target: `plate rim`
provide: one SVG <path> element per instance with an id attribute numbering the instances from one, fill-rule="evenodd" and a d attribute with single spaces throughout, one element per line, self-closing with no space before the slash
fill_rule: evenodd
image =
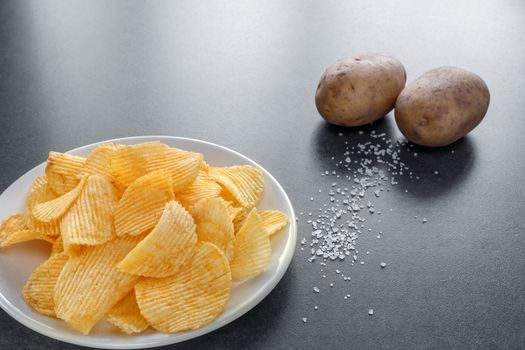
<path id="1" fill-rule="evenodd" d="M 162 135 L 139 135 L 110 139 L 92 143 L 74 148 L 63 153 L 71 153 L 105 143 L 127 141 L 147 138 L 156 139 L 173 139 L 199 143 L 218 148 L 236 155 L 255 165 L 276 184 L 278 190 L 285 199 L 285 203 L 291 214 L 289 221 L 289 233 L 291 237 L 287 242 L 279 259 L 283 261 L 282 268 L 277 270 L 275 275 L 271 278 L 269 288 L 258 291 L 253 299 L 244 305 L 236 312 L 225 318 L 207 325 L 191 332 L 178 334 L 176 339 L 169 337 L 163 339 L 137 344 L 122 344 L 109 342 L 97 344 L 90 343 L 88 336 L 58 333 L 44 324 L 28 316 L 11 303 L 4 295 L 0 292 L 0 307 L 10 316 L 24 326 L 38 333 L 53 339 L 71 344 L 93 348 L 116 349 L 141 349 L 159 347 L 179 343 L 211 333 L 224 326 L 231 323 L 255 307 L 272 292 L 288 270 L 293 257 L 297 241 L 297 228 L 295 211 L 288 195 L 282 186 L 272 174 L 258 163 L 246 156 L 230 148 L 207 141 L 186 137 Z M 45 161 L 27 171 L 19 177 L 2 192 L 1 197 L 31 172 L 45 164 Z"/>

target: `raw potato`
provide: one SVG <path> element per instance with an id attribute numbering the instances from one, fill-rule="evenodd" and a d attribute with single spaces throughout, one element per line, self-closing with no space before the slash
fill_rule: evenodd
<path id="1" fill-rule="evenodd" d="M 490 96 L 488 88 L 484 81 L 477 75 L 460 68 L 445 66 L 428 71 L 407 86 L 398 97 L 395 108 L 395 117 L 397 125 L 406 138 L 414 143 L 425 146 L 436 147 L 449 145 L 464 136 L 478 125 L 486 114 L 490 100 Z"/>
<path id="2" fill-rule="evenodd" d="M 328 123 L 343 126 L 358 126 L 370 123 L 381 118 L 394 108 L 397 97 L 404 87 L 406 80 L 406 72 L 400 61 L 390 56 L 378 54 L 361 54 L 353 57 L 341 60 L 327 68 L 320 80 L 316 94 L 316 105 L 319 112 Z"/>

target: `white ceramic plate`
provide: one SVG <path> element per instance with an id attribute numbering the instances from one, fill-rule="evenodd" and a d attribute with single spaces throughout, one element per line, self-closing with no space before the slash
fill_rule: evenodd
<path id="1" fill-rule="evenodd" d="M 123 335 L 105 321 L 100 322 L 88 336 L 84 336 L 68 328 L 64 322 L 38 314 L 25 303 L 21 295 L 21 290 L 30 274 L 38 265 L 49 256 L 50 245 L 42 242 L 30 242 L 13 246 L 0 251 L 0 306 L 10 315 L 24 325 L 46 336 L 70 343 L 90 347 L 113 349 L 130 349 L 154 347 L 176 343 L 206 334 L 233 321 L 251 309 L 270 293 L 280 280 L 290 264 L 296 243 L 296 224 L 295 215 L 290 201 L 284 190 L 272 175 L 252 160 L 230 149 L 207 142 L 186 138 L 162 136 L 140 136 L 105 141 L 101 143 L 110 142 L 129 144 L 158 140 L 171 146 L 202 153 L 209 164 L 216 166 L 226 166 L 240 164 L 251 164 L 258 167 L 263 171 L 265 183 L 265 191 L 257 208 L 281 210 L 289 216 L 289 226 L 272 240 L 272 256 L 266 271 L 253 279 L 240 283 L 234 283 L 230 299 L 223 313 L 212 323 L 197 330 L 175 334 L 164 334 L 149 330 L 141 334 L 132 336 Z M 44 173 L 45 164 L 42 163 L 25 174 L 12 184 L 0 197 L 0 220 L 12 214 L 24 211 L 25 198 L 32 182 L 39 175 Z M 99 144 L 95 143 L 72 150 L 68 153 L 85 156 Z"/>

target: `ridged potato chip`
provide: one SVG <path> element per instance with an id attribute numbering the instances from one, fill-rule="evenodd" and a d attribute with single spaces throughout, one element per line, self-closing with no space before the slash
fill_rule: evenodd
<path id="1" fill-rule="evenodd" d="M 9 235 L 15 232 L 29 229 L 28 228 L 28 219 L 27 215 L 23 214 L 14 214 L 9 217 L 2 222 L 0 226 L 0 235 Z"/>
<path id="2" fill-rule="evenodd" d="M 116 266 L 136 245 L 144 237 L 140 236 L 126 236 L 121 238 L 116 238 L 104 244 L 84 248 L 81 255 L 71 256 L 61 272 L 56 284 L 54 295 L 55 308 L 57 317 L 63 319 L 74 329 L 87 335 L 98 321 L 102 319 L 112 307 L 132 290 L 140 277 L 121 272 Z"/>
<path id="3" fill-rule="evenodd" d="M 242 226 L 246 218 L 250 211 L 244 208 L 238 208 L 240 209 L 237 213 L 235 217 L 233 219 L 233 223 L 235 231 L 236 232 L 238 232 Z"/>
<path id="4" fill-rule="evenodd" d="M 257 203 L 264 188 L 264 185 L 262 173 L 258 168 L 250 165 L 245 165 L 243 166 L 221 167 L 210 167 L 208 174 L 217 182 L 244 208 L 250 209 Z"/>
<path id="5" fill-rule="evenodd" d="M 174 199 L 173 187 L 170 174 L 164 170 L 160 170 L 148 174 L 138 179 L 127 188 L 119 202 L 115 211 L 114 221 L 116 234 L 121 237 L 126 234 L 133 235 L 137 235 L 150 230 L 156 225 L 162 214 L 165 206 L 167 202 Z"/>
<path id="6" fill-rule="evenodd" d="M 136 299 L 134 290 L 125 297 L 114 306 L 110 310 L 107 315 L 107 321 L 119 328 L 123 332 L 127 334 L 139 333 L 150 327 L 148 322 L 141 314 Z"/>
<path id="7" fill-rule="evenodd" d="M 25 230 L 17 231 L 12 233 L 8 235 L 0 235 L 0 248 L 4 248 L 18 243 L 35 240 L 43 240 L 48 242 L 52 244 L 54 240 L 50 237 L 43 235 L 38 232 L 31 230 L 27 229 Z"/>
<path id="8" fill-rule="evenodd" d="M 29 216 L 28 221 L 28 225 L 31 230 L 38 232 L 45 236 L 52 237 L 56 237 L 60 236 L 60 221 L 42 222 L 36 219 L 32 216 Z"/>
<path id="9" fill-rule="evenodd" d="M 288 225 L 288 219 L 287 215 L 277 210 L 267 210 L 259 212 L 262 219 L 262 223 L 267 232 L 270 237 L 274 235 Z"/>
<path id="10" fill-rule="evenodd" d="M 222 251 L 211 243 L 205 242 L 199 242 L 194 255 L 182 270 L 172 276 L 160 279 L 148 278 L 140 280 L 135 287 L 136 297 L 141 313 L 154 328 L 162 332 L 171 333 L 200 328 L 214 320 L 222 311 L 229 298 L 232 283 L 230 269 L 228 261 Z"/>
<path id="11" fill-rule="evenodd" d="M 117 266 L 124 272 L 131 274 L 152 277 L 166 277 L 174 274 L 193 254 L 197 242 L 196 227 L 193 219 L 189 213 L 176 201 L 170 201 L 166 205 L 158 223 L 154 228 Z"/>
<path id="12" fill-rule="evenodd" d="M 56 237 L 60 235 L 59 221 L 45 222 L 41 222 L 33 217 L 32 212 L 35 206 L 41 203 L 50 201 L 57 198 L 57 195 L 50 189 L 46 175 L 42 176 L 39 176 L 33 183 L 30 189 L 26 202 L 26 208 L 28 209 L 29 213 L 27 221 L 29 229 L 40 233 L 43 235 L 51 237 Z"/>
<path id="13" fill-rule="evenodd" d="M 102 175 L 106 177 L 111 181 L 115 181 L 111 171 L 111 157 L 115 151 L 124 147 L 124 145 L 114 144 L 110 143 L 108 144 L 103 144 L 94 149 L 88 156 L 84 164 L 80 170 L 81 174 L 93 175 L 95 174 Z"/>
<path id="14" fill-rule="evenodd" d="M 62 219 L 60 223 L 60 230 L 62 235 L 65 253 L 69 253 L 78 251 L 82 245 L 96 245 L 104 243 L 108 241 L 114 237 L 113 216 L 118 200 L 116 196 L 112 185 L 107 177 L 97 174 L 88 176 L 85 184 L 78 198 L 75 203 Z"/>
<path id="15" fill-rule="evenodd" d="M 51 250 L 51 255 L 61 253 L 64 251 L 63 242 L 62 237 L 60 236 L 53 242 Z"/>
<path id="16" fill-rule="evenodd" d="M 37 204 L 33 209 L 32 214 L 34 217 L 36 219 L 43 222 L 49 222 L 54 221 L 62 217 L 70 207 L 71 207 L 78 197 L 83 188 L 86 181 L 86 177 L 82 177 L 80 181 L 75 188 L 59 197 L 55 199 L 45 202 Z"/>
<path id="17" fill-rule="evenodd" d="M 196 178 L 199 172 L 203 158 L 202 154 L 180 150 L 158 142 L 149 142 L 135 145 L 127 146 L 117 151 L 112 155 L 111 162 L 112 173 L 115 177 L 118 184 L 124 187 L 131 185 L 134 181 L 152 171 L 160 170 L 164 170 L 172 175 L 173 183 L 173 190 L 178 193 L 191 184 Z"/>
<path id="18" fill-rule="evenodd" d="M 199 241 L 206 241 L 212 243 L 222 250 L 229 261 L 233 257 L 234 229 L 229 211 L 227 202 L 220 198 L 208 198 L 201 200 L 190 209 L 197 225 L 197 234 Z"/>
<path id="19" fill-rule="evenodd" d="M 14 244 L 28 241 L 33 240 L 44 240 L 49 242 L 53 242 L 52 239 L 37 232 L 29 228 L 27 224 L 28 220 L 27 215 L 21 214 L 15 214 L 3 221 L 0 227 L 0 248 L 4 248 L 10 246 Z"/>
<path id="20" fill-rule="evenodd" d="M 201 164 L 201 168 L 200 166 L 201 171 L 205 172 L 206 173 L 207 173 L 210 167 L 209 164 L 208 164 L 203 160 Z"/>
<path id="21" fill-rule="evenodd" d="M 33 271 L 22 291 L 22 294 L 25 301 L 38 312 L 44 315 L 55 317 L 54 289 L 59 276 L 68 259 L 68 255 L 61 253 L 53 255 Z"/>
<path id="22" fill-rule="evenodd" d="M 68 154 L 56 152 L 49 152 L 45 173 L 50 187 L 57 195 L 61 196 L 73 190 L 79 182 L 79 178 L 77 176 L 85 162 L 85 158 Z"/>
<path id="23" fill-rule="evenodd" d="M 44 174 L 44 176 L 39 176 L 33 183 L 30 189 L 26 202 L 26 207 L 30 213 L 31 213 L 35 205 L 55 199 L 58 196 L 50 189 L 47 178 Z"/>
<path id="24" fill-rule="evenodd" d="M 271 246 L 268 234 L 263 225 L 262 219 L 254 207 L 244 221 L 240 230 L 236 233 L 234 245 L 234 254 L 231 265 L 232 276 L 234 280 L 245 280 L 253 277 L 264 271 L 269 261 L 271 253 Z"/>
<path id="25" fill-rule="evenodd" d="M 209 175 L 202 171 L 200 171 L 197 177 L 194 182 L 181 192 L 176 195 L 177 200 L 186 207 L 188 207 L 196 203 L 200 200 L 206 198 L 213 198 L 218 197 L 221 191 L 221 186 L 216 183 Z"/>

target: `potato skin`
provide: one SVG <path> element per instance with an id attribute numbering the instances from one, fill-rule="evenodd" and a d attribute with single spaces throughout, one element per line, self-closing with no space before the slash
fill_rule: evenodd
<path id="1" fill-rule="evenodd" d="M 343 59 L 328 67 L 322 76 L 318 85 L 315 99 L 317 108 L 322 117 L 328 122 L 336 125 L 353 127 L 370 123 L 381 118 L 394 108 L 395 102 L 397 97 L 405 85 L 406 79 L 406 72 L 401 62 L 390 56 L 378 54 L 360 54 L 351 58 Z"/>
<path id="2" fill-rule="evenodd" d="M 490 95 L 487 85 L 478 75 L 457 67 L 444 66 L 428 71 L 408 85 L 401 93 L 397 99 L 395 107 L 395 120 L 400 130 L 407 139 L 414 143 L 425 146 L 435 147 L 446 146 L 456 141 L 464 136 L 478 125 L 486 114 L 490 100 Z"/>

